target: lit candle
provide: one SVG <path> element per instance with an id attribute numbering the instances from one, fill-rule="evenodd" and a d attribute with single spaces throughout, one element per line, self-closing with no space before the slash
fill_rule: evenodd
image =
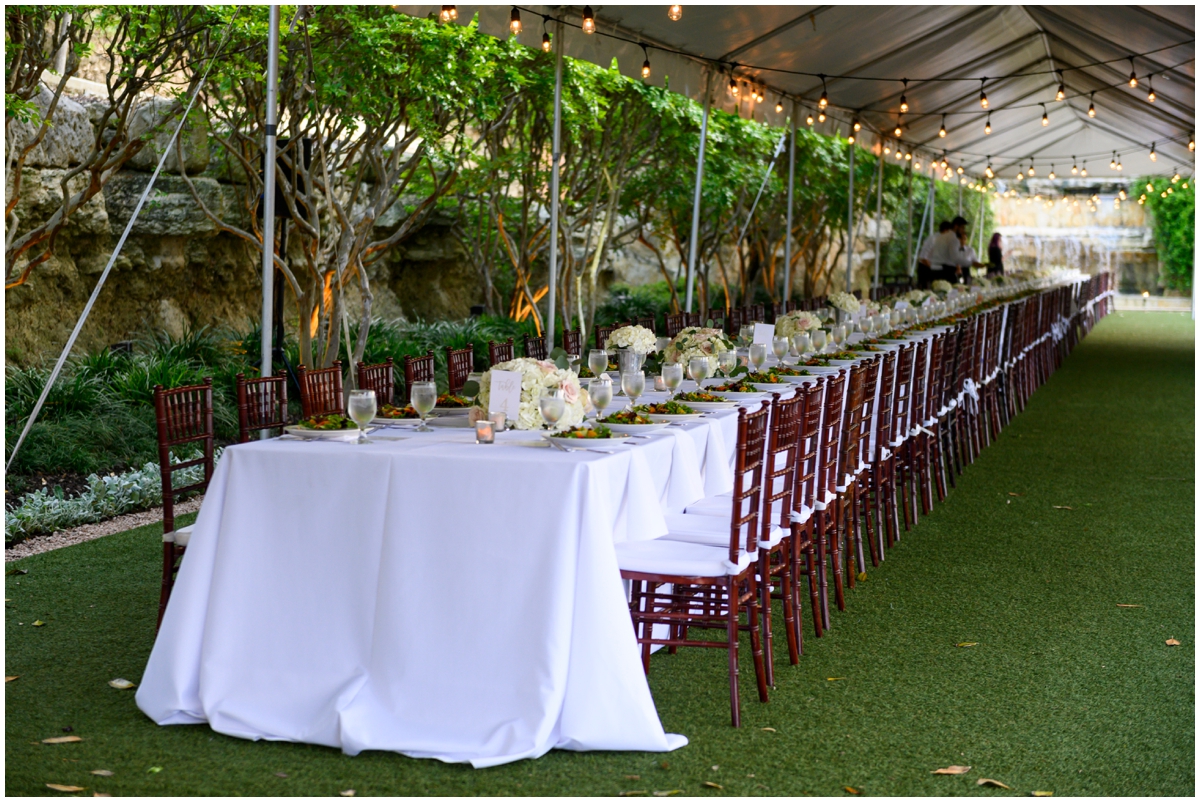
<path id="1" fill-rule="evenodd" d="M 501 411 L 493 413 L 489 416 L 489 420 L 493 425 L 495 432 L 502 432 L 506 431 L 506 417 L 505 412 Z"/>
<path id="2" fill-rule="evenodd" d="M 492 420 L 480 420 L 475 423 L 476 438 L 476 442 L 480 444 L 490 444 L 494 443 L 494 436 L 495 430 Z"/>

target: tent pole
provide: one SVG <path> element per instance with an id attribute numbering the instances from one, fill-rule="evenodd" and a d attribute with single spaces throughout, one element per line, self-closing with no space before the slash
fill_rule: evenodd
<path id="1" fill-rule="evenodd" d="M 793 99 L 792 104 L 791 127 L 791 135 L 789 149 L 789 169 L 787 191 L 786 233 L 785 244 L 784 288 L 782 298 L 786 308 L 786 303 L 790 300 L 792 292 L 791 275 L 794 190 L 795 154 L 795 143 L 797 131 L 797 120 L 799 109 L 797 102 Z"/>
<path id="2" fill-rule="evenodd" d="M 905 258 L 905 264 L 908 265 L 912 263 L 913 241 L 913 180 L 911 162 L 909 162 L 907 170 L 907 238 Z M 899 142 L 896 147 L 899 148 Z"/>
<path id="3" fill-rule="evenodd" d="M 711 72 L 706 76 L 705 87 L 705 95 L 699 140 L 697 166 L 694 193 L 693 212 L 690 232 L 686 294 L 686 307 L 684 311 L 689 313 L 692 311 L 699 233 L 702 187 L 707 129 L 711 98 Z"/>
<path id="4" fill-rule="evenodd" d="M 957 214 L 962 217 L 963 211 L 963 185 L 961 177 L 958 184 L 958 209 Z"/>
<path id="5" fill-rule="evenodd" d="M 854 241 L 854 193 L 855 145 L 851 142 L 849 146 L 848 191 L 848 218 L 846 260 L 846 292 L 851 293 L 853 289 L 852 260 Z"/>
<path id="6" fill-rule="evenodd" d="M 878 167 L 877 206 L 877 212 L 875 224 L 874 261 L 874 277 L 873 286 L 877 288 L 880 286 L 880 241 L 882 214 L 882 199 L 884 164 L 884 158 L 881 139 Z"/>
<path id="7" fill-rule="evenodd" d="M 924 205 L 916 246 L 916 251 L 910 260 L 908 268 L 908 274 L 911 278 L 915 273 L 916 263 L 916 256 L 918 256 L 924 238 L 927 219 L 932 219 L 934 203 L 933 202 L 935 185 L 931 182 L 930 192 Z"/>
<path id="8" fill-rule="evenodd" d="M 261 329 L 260 376 L 267 377 L 273 375 L 273 322 L 275 219 L 277 110 L 279 17 L 279 5 L 271 5 L 269 13 L 269 19 L 264 170 L 262 256 L 262 316 Z M 265 430 L 261 434 L 264 440 L 270 433 Z"/>
<path id="9" fill-rule="evenodd" d="M 553 44 L 556 52 L 553 127 L 551 185 L 551 223 L 547 330 L 547 342 L 551 351 L 554 347 L 556 307 L 556 292 L 558 272 L 558 248 L 559 192 L 561 151 L 561 123 L 563 54 L 564 46 L 562 41 L 563 25 L 560 19 L 556 23 Z M 569 320 L 563 320 L 564 332 L 569 325 Z"/>

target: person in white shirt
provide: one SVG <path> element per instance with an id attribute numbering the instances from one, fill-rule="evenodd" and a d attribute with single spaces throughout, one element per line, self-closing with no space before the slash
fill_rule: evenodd
<path id="1" fill-rule="evenodd" d="M 952 222 L 942 222 L 939 226 L 939 233 L 929 238 L 923 245 L 918 255 L 918 286 L 922 289 L 928 289 L 934 280 L 951 279 L 949 271 L 958 267 L 959 243 Z"/>
<path id="2" fill-rule="evenodd" d="M 966 285 L 971 283 L 971 277 L 970 268 L 986 268 L 988 264 L 979 262 L 977 253 L 968 243 L 967 234 L 964 227 L 959 230 L 958 236 L 959 248 L 956 264 L 960 276 Z"/>

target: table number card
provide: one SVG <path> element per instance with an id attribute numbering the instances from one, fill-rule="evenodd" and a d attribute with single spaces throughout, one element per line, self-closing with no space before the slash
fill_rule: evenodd
<path id="1" fill-rule="evenodd" d="M 509 421 L 515 421 L 519 418 L 522 376 L 521 372 L 497 370 L 493 369 L 491 373 L 488 413 L 503 412 Z"/>
<path id="2" fill-rule="evenodd" d="M 757 344 L 760 343 L 771 345 L 774 336 L 775 326 L 772 324 L 754 323 L 753 343 Z"/>

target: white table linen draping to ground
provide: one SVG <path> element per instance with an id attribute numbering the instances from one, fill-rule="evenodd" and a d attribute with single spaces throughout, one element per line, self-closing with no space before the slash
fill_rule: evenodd
<path id="1" fill-rule="evenodd" d="M 661 438 L 608 455 L 468 444 L 472 431 L 419 435 L 363 446 L 271 440 L 230 447 L 219 464 L 202 507 L 159 634 L 137 694 L 138 707 L 159 724 L 208 723 L 217 731 L 239 737 L 323 744 L 354 754 L 370 748 L 485 767 L 562 749 L 666 751 L 686 744 L 684 737 L 663 732 L 642 669 L 615 558 L 614 541 L 664 535 L 663 501 L 680 504 L 688 492 L 655 475 L 682 450 L 677 437 Z M 685 484 L 703 493 L 694 474 Z M 510 440 L 537 436 L 513 432 Z"/>

